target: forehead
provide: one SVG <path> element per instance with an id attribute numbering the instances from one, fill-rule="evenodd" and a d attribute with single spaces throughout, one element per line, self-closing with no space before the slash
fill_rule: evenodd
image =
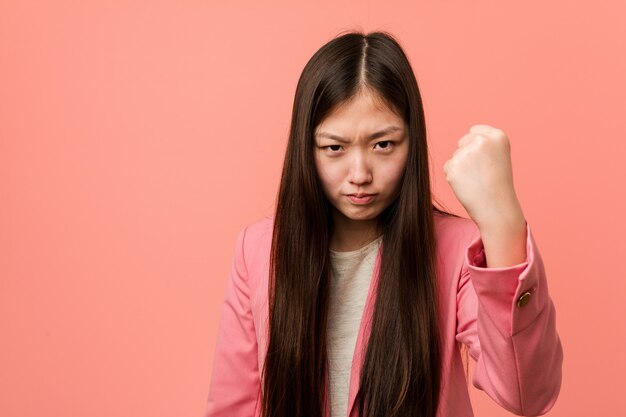
<path id="1" fill-rule="evenodd" d="M 404 121 L 380 96 L 368 92 L 364 92 L 356 95 L 349 100 L 334 108 L 318 125 L 315 130 L 316 135 L 321 132 L 329 133 L 342 136 L 357 136 L 382 130 L 390 126 L 396 126 L 404 128 Z"/>

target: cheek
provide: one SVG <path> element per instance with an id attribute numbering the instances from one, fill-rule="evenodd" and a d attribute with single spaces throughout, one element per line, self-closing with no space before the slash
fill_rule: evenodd
<path id="1" fill-rule="evenodd" d="M 335 193 L 340 183 L 337 179 L 336 176 L 327 170 L 321 171 L 318 175 L 321 183 L 324 190 L 327 195 Z"/>
<path id="2" fill-rule="evenodd" d="M 317 159 L 315 161 L 315 165 L 317 173 L 319 179 L 323 189 L 326 194 L 333 188 L 333 178 L 332 171 L 327 164 L 325 164 Z"/>
<path id="3" fill-rule="evenodd" d="M 385 180 L 384 180 L 386 187 L 391 187 L 395 188 L 400 182 L 402 178 L 404 171 L 405 167 L 403 161 L 398 161 L 398 162 L 386 165 L 382 171 L 380 172 Z"/>
<path id="4" fill-rule="evenodd" d="M 316 166 L 317 174 L 325 188 L 336 186 L 337 184 L 341 182 L 340 173 L 340 167 L 336 164 L 328 163 L 328 161 L 316 160 Z"/>

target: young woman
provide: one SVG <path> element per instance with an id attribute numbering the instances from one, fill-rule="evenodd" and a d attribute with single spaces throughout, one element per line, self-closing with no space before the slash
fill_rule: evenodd
<path id="1" fill-rule="evenodd" d="M 220 319 L 206 417 L 357 417 L 425 416 L 456 417 L 472 416 L 461 351 L 464 344 L 476 364 L 472 382 L 505 409 L 526 416 L 544 414 L 554 405 L 561 386 L 562 349 L 555 325 L 555 309 L 548 292 L 543 262 L 514 190 L 508 138 L 502 130 L 486 125 L 473 125 L 444 167 L 448 183 L 472 219 L 463 218 L 441 210 L 432 203 L 425 122 L 419 90 L 411 66 L 397 41 L 388 33 L 348 33 L 337 37 L 318 50 L 306 65 L 297 86 L 290 131 L 275 215 L 244 227 L 239 234 Z"/>

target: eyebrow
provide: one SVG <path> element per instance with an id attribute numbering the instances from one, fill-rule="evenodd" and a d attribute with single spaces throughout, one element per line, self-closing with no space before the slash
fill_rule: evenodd
<path id="1" fill-rule="evenodd" d="M 368 140 L 371 140 L 379 138 L 396 131 L 402 130 L 402 128 L 395 126 L 390 126 L 382 130 L 369 135 Z M 324 137 L 346 143 L 348 142 L 348 140 L 340 136 L 325 132 L 318 132 L 314 136 Z"/>

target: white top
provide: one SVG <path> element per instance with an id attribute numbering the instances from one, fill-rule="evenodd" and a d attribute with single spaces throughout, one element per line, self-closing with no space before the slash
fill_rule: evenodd
<path id="1" fill-rule="evenodd" d="M 332 268 L 328 327 L 327 332 L 329 371 L 330 413 L 332 417 L 346 417 L 348 412 L 347 408 L 350 374 L 354 350 L 368 291 L 379 246 L 383 235 L 363 247 L 354 251 L 344 252 L 338 252 L 330 250 Z"/>

